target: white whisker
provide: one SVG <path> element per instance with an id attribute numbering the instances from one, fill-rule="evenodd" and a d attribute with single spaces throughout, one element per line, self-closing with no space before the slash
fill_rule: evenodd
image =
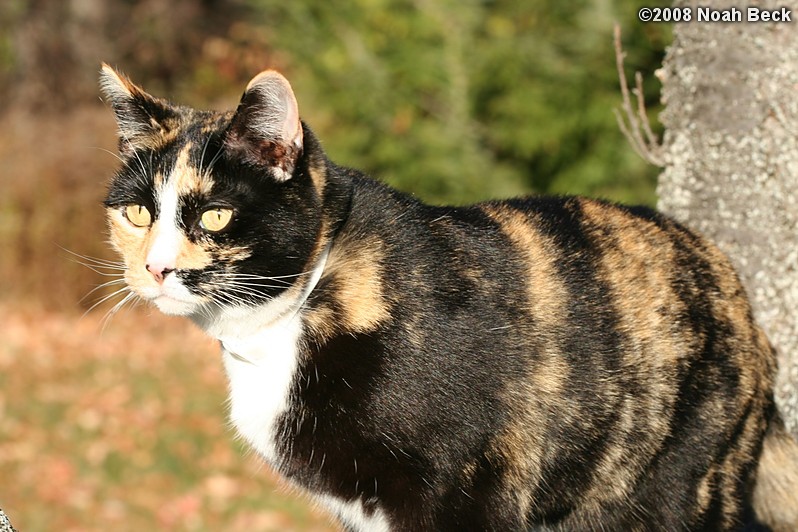
<path id="1" fill-rule="evenodd" d="M 123 293 L 126 291 L 130 292 L 130 287 L 125 286 L 101 298 L 88 309 L 84 313 L 82 317 L 84 317 L 89 313 L 95 308 L 105 302 L 121 293 Z"/>
<path id="2" fill-rule="evenodd" d="M 253 289 L 253 287 L 236 285 L 234 284 L 228 283 L 220 287 L 220 291 L 225 292 L 233 292 L 245 295 L 266 295 L 260 290 Z M 277 289 L 281 289 L 285 287 L 261 286 L 257 287 L 260 288 L 266 289 L 270 288 Z"/>
<path id="3" fill-rule="evenodd" d="M 124 268 L 125 263 L 121 261 L 115 261 L 93 257 L 87 255 L 83 255 L 75 252 L 56 244 L 61 250 L 66 252 L 82 260 L 87 261 L 92 264 L 96 266 L 102 267 L 106 266 L 110 268 Z"/>
<path id="4" fill-rule="evenodd" d="M 215 164 L 221 156 L 223 152 L 224 144 L 223 142 L 220 146 L 219 150 L 217 152 L 211 160 L 206 171 L 206 176 L 209 176 L 213 169 Z"/>
<path id="5" fill-rule="evenodd" d="M 288 285 L 276 285 L 257 283 L 248 283 L 237 281 L 227 281 L 221 286 L 233 286 L 243 288 L 253 288 L 276 289 L 286 289 Z"/>
<path id="6" fill-rule="evenodd" d="M 266 281 L 284 283 L 282 284 L 290 285 L 292 282 L 281 279 L 264 277 L 241 277 L 234 275 L 215 275 L 215 277 L 226 282 L 229 281 Z"/>
<path id="7" fill-rule="evenodd" d="M 117 159 L 123 164 L 125 164 L 125 162 L 123 158 L 118 155 L 118 154 L 104 148 L 93 146 L 92 146 L 88 148 L 95 149 L 101 151 L 102 151 L 111 155 Z"/>
<path id="8" fill-rule="evenodd" d="M 313 270 L 308 270 L 308 271 L 292 274 L 276 276 L 267 276 L 263 275 L 246 273 L 230 272 L 221 272 L 217 275 L 225 276 L 229 275 L 230 276 L 244 278 L 260 279 L 273 280 L 297 277 L 313 273 Z"/>
<path id="9" fill-rule="evenodd" d="M 246 305 L 247 303 L 239 298 L 226 293 L 219 293 L 217 292 L 214 296 L 214 300 L 220 308 L 227 306 Z"/>
<path id="10" fill-rule="evenodd" d="M 203 174 L 203 170 L 202 168 L 207 148 L 209 144 L 211 139 L 211 135 L 209 134 L 204 144 L 200 157 L 198 167 L 199 168 L 198 175 L 201 177 L 207 177 Z"/>
<path id="11" fill-rule="evenodd" d="M 134 149 L 132 144 L 128 136 L 123 132 L 124 137 L 126 142 L 130 145 L 134 155 L 138 162 L 140 168 L 142 172 L 142 177 L 146 179 L 147 171 L 145 166 L 139 155 L 138 151 Z"/>
<path id="12" fill-rule="evenodd" d="M 115 267 L 109 266 L 95 266 L 78 260 L 70 259 L 73 262 L 81 265 L 91 270 L 99 275 L 109 277 L 113 277 L 122 276 L 122 273 L 112 273 L 101 271 L 102 268 L 110 270 L 116 270 L 120 272 L 125 272 L 126 268 Z"/>
<path id="13" fill-rule="evenodd" d="M 99 290 L 103 288 L 117 284 L 122 284 L 126 282 L 124 279 L 117 279 L 108 281 L 97 286 L 92 289 L 85 295 L 79 300 L 82 302 L 87 299 L 90 295 Z"/>
<path id="14" fill-rule="evenodd" d="M 118 312 L 129 302 L 133 302 L 131 306 L 135 305 L 139 301 L 139 297 L 134 293 L 130 292 L 120 301 L 115 304 L 104 316 L 101 323 L 101 333 L 105 331 L 110 322 L 110 319 Z"/>

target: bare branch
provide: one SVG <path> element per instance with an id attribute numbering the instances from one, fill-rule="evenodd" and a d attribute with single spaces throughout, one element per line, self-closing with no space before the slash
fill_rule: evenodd
<path id="1" fill-rule="evenodd" d="M 652 130 L 646 111 L 642 86 L 642 76 L 638 71 L 635 76 L 636 85 L 632 92 L 635 96 L 637 107 L 633 107 L 624 68 L 624 59 L 625 55 L 622 49 L 620 26 L 616 23 L 614 27 L 614 41 L 617 69 L 620 83 L 622 98 L 621 110 L 615 109 L 616 118 L 621 131 L 630 143 L 635 152 L 651 164 L 662 167 L 665 165 L 661 144 Z"/>
<path id="2" fill-rule="evenodd" d="M 637 96 L 638 110 L 638 115 L 642 124 L 647 141 L 649 147 L 655 146 L 659 149 L 660 145 L 659 140 L 653 132 L 649 121 L 645 106 L 644 97 L 644 93 L 642 83 L 643 78 L 640 72 L 635 72 L 636 87 L 632 92 Z"/>

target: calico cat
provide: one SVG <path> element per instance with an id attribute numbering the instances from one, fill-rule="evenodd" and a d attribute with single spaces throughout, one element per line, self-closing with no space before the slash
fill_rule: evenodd
<path id="1" fill-rule="evenodd" d="M 262 72 L 250 82 L 235 112 L 208 112 L 177 106 L 151 96 L 105 64 L 100 84 L 118 119 L 122 167 L 111 181 L 106 201 L 112 244 L 124 258 L 128 287 L 167 314 L 187 316 L 220 342 L 230 386 L 231 421 L 241 436 L 283 477 L 333 512 L 349 531 L 559 530 L 735 530 L 769 525 L 778 530 L 798 530 L 798 446 L 786 435 L 772 400 L 775 352 L 755 322 L 743 289 L 728 260 L 713 245 L 676 222 L 652 210 L 575 197 L 535 197 L 457 207 L 430 206 L 329 160 L 309 127 L 301 119 L 289 81 L 275 71 Z"/>

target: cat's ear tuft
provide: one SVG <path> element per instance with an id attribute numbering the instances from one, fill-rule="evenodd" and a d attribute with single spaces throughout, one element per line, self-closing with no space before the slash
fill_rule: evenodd
<path id="1" fill-rule="evenodd" d="M 287 79 L 276 71 L 268 70 L 257 75 L 248 85 L 229 127 L 226 138 L 226 146 L 252 164 L 269 168 L 277 181 L 286 181 L 291 178 L 303 146 L 303 136 L 296 98 Z"/>
<path id="2" fill-rule="evenodd" d="M 119 149 L 122 155 L 127 155 L 135 149 L 154 146 L 168 133 L 172 120 L 176 113 L 170 105 L 162 100 L 155 98 L 133 83 L 130 79 L 107 64 L 103 63 L 100 75 L 100 88 L 105 98 L 111 105 L 117 120 L 119 139 Z"/>

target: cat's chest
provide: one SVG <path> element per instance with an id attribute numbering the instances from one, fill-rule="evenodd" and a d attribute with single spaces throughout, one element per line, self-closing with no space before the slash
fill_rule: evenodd
<path id="1" fill-rule="evenodd" d="M 279 425 L 277 419 L 290 408 L 291 391 L 299 370 L 299 343 L 302 331 L 301 320 L 293 319 L 268 328 L 256 334 L 244 337 L 222 339 L 223 363 L 229 379 L 230 420 L 240 435 L 269 462 L 276 466 L 281 462 L 278 452 Z M 323 493 L 311 493 L 323 504 L 353 530 L 375 532 L 387 531 L 391 529 L 387 516 L 376 506 L 366 512 L 360 499 L 346 500 Z"/>
<path id="2" fill-rule="evenodd" d="M 240 435 L 268 461 L 276 465 L 278 461 L 277 448 L 277 420 L 289 407 L 291 391 L 299 366 L 299 342 L 302 330 L 299 318 L 279 322 L 254 334 L 240 337 L 221 338 L 224 366 L 229 380 L 230 420 Z"/>

